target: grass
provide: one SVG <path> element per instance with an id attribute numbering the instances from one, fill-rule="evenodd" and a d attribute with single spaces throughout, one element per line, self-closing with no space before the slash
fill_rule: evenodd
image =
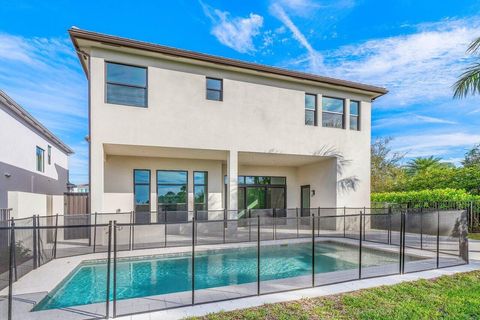
<path id="1" fill-rule="evenodd" d="M 384 319 L 466 319 L 480 319 L 480 270 L 451 276 L 444 276 L 430 280 L 422 280 L 394 285 L 362 290 L 350 293 L 310 299 L 304 299 L 292 302 L 270 304 L 258 307 L 229 312 L 222 312 L 192 319 L 218 320 L 261 319 L 273 320 L 304 319 L 363 319 L 367 320 Z"/>
<path id="2" fill-rule="evenodd" d="M 469 239 L 478 240 L 480 240 L 480 233 L 469 233 L 468 236 Z"/>

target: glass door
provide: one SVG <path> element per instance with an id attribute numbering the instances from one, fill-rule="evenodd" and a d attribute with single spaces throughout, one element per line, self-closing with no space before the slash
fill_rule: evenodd
<path id="1" fill-rule="evenodd" d="M 304 185 L 306 186 L 301 186 L 301 217 L 310 216 L 310 186 L 308 185 Z"/>

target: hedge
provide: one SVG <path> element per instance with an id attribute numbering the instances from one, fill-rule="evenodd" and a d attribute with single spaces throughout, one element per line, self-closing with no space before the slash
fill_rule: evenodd
<path id="1" fill-rule="evenodd" d="M 444 189 L 437 189 L 416 191 L 396 192 L 372 193 L 371 198 L 372 203 L 397 203 L 404 204 L 402 203 L 437 202 L 457 202 L 476 201 L 480 201 L 480 196 L 467 193 L 466 190 L 446 188 Z"/>

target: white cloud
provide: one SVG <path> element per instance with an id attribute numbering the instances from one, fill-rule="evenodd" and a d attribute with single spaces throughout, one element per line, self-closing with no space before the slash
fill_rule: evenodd
<path id="1" fill-rule="evenodd" d="M 271 14 L 281 21 L 292 33 L 294 38 L 307 50 L 307 57 L 302 59 L 300 63 L 305 61 L 308 62 L 310 71 L 319 73 L 323 71 L 324 68 L 323 63 L 323 56 L 316 50 L 313 47 L 304 35 L 299 29 L 293 22 L 282 7 L 279 4 L 275 3 L 270 6 L 270 10 Z"/>
<path id="2" fill-rule="evenodd" d="M 391 116 L 374 120 L 372 125 L 372 129 L 389 128 L 401 126 L 405 126 L 423 124 L 457 124 L 457 122 L 450 120 L 444 119 L 437 117 L 420 115 L 416 114 L 407 113 L 403 114 L 400 114 L 396 116 Z"/>
<path id="3" fill-rule="evenodd" d="M 407 152 L 409 157 L 420 157 L 433 155 L 440 156 L 450 153 L 455 149 L 465 149 L 469 148 L 480 141 L 480 134 L 472 134 L 464 132 L 459 132 L 457 133 L 441 133 L 435 134 L 435 133 L 420 135 L 411 135 L 397 136 L 391 143 L 392 150 L 400 152 Z"/>
<path id="4" fill-rule="evenodd" d="M 412 103 L 433 101 L 452 97 L 452 85 L 458 76 L 471 60 L 466 56 L 465 51 L 468 45 L 480 32 L 480 18 L 473 18 L 469 19 L 449 20 L 438 23 L 424 24 L 417 26 L 417 32 L 407 35 L 372 40 L 362 43 L 345 47 L 324 53 L 328 74 L 336 77 L 385 86 L 391 91 L 378 105 L 389 107 L 388 106 L 408 105 Z"/>
<path id="5" fill-rule="evenodd" d="M 201 2 L 204 12 L 211 19 L 213 26 L 211 32 L 218 40 L 221 43 L 241 53 L 250 53 L 255 51 L 255 46 L 253 40 L 259 34 L 263 24 L 263 17 L 257 14 L 250 13 L 248 17 L 235 17 L 231 18 L 229 12 L 214 9 Z"/>
<path id="6" fill-rule="evenodd" d="M 0 88 L 10 96 L 74 150 L 75 154 L 70 158 L 70 177 L 73 182 L 87 182 L 88 159 L 83 141 L 88 129 L 87 94 L 86 80 L 69 39 L 43 38 L 28 38 L 4 33 L 0 33 Z"/>

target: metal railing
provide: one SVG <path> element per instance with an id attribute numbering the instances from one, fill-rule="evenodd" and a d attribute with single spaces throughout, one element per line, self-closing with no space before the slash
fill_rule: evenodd
<path id="1" fill-rule="evenodd" d="M 7 310 L 7 315 L 0 314 L 1 319 L 29 319 L 19 311 L 25 303 L 23 298 L 16 299 L 14 283 L 26 274 L 55 259 L 89 254 L 90 259 L 102 259 L 103 267 L 94 270 L 107 281 L 93 312 L 86 306 L 68 306 L 67 310 L 84 313 L 86 318 L 106 318 L 257 295 L 300 289 L 353 280 L 453 266 L 468 263 L 467 211 L 438 208 L 434 210 L 413 210 L 406 208 L 340 208 L 284 209 L 237 211 L 182 212 L 179 216 L 187 221 L 179 221 L 177 213 L 165 212 L 164 220 L 158 218 L 158 212 L 150 212 L 144 223 L 135 223 L 137 212 L 93 214 L 75 221 L 63 216 L 38 217 L 10 220 L 8 226 L 0 227 L 0 235 L 8 238 L 8 246 L 0 260 L 8 270 L 0 270 L 0 284 L 9 290 L 0 302 L 0 310 Z M 139 296 L 132 288 L 148 285 L 150 291 Z M 142 275 L 148 278 L 147 283 L 134 272 L 139 267 Z M 51 312 L 53 318 L 57 309 L 31 312 Z M 97 286 L 84 291 L 100 290 Z M 150 256 L 146 261 L 136 258 Z M 168 257 L 173 254 L 175 258 L 170 261 Z"/>

